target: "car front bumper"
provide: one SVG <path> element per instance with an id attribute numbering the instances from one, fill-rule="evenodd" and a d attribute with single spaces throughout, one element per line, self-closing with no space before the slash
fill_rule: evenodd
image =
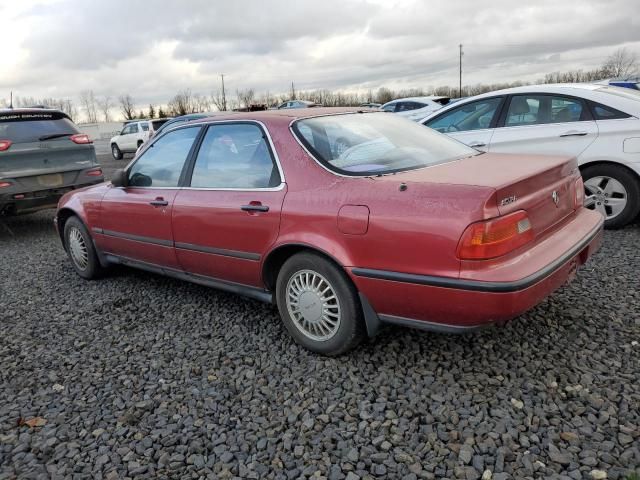
<path id="1" fill-rule="evenodd" d="M 502 325 L 532 308 L 564 284 L 573 280 L 579 267 L 601 247 L 603 235 L 603 218 L 599 213 L 583 208 L 567 223 L 516 257 L 500 262 L 491 263 L 486 269 L 477 268 L 478 264 L 463 265 L 460 278 L 437 277 L 349 267 L 348 272 L 359 290 L 364 309 L 369 333 L 374 333 L 380 323 L 394 324 L 427 330 L 447 332 L 463 332 L 493 325 Z"/>

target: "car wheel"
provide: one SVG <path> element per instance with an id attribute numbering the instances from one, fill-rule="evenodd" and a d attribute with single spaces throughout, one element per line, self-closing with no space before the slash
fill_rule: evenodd
<path id="1" fill-rule="evenodd" d="M 279 272 L 276 287 L 276 296 L 279 312 L 287 329 L 297 343 L 314 352 L 331 356 L 339 355 L 356 347 L 365 336 L 363 314 L 356 290 L 345 272 L 321 256 L 313 253 L 301 253 L 293 256 L 286 261 Z"/>
<path id="2" fill-rule="evenodd" d="M 141 149 L 140 148 L 143 144 L 143 140 L 142 142 L 141 140 L 137 142 L 137 149 Z"/>
<path id="3" fill-rule="evenodd" d="M 99 277 L 104 273 L 104 269 L 101 265 L 98 258 L 91 238 L 84 224 L 76 217 L 72 216 L 65 222 L 64 233 L 65 248 L 73 266 L 77 273 L 82 277 L 86 279 L 94 279 Z"/>
<path id="4" fill-rule="evenodd" d="M 605 216 L 605 228 L 612 229 L 621 228 L 634 220 L 640 211 L 640 183 L 634 175 L 622 166 L 607 164 L 586 167 L 582 172 L 585 188 L 585 207 L 599 211 Z"/>
<path id="5" fill-rule="evenodd" d="M 119 160 L 123 158 L 123 155 L 117 144 L 112 144 L 111 149 L 114 159 Z"/>
<path id="6" fill-rule="evenodd" d="M 334 154 L 337 158 L 338 157 L 344 153 L 347 149 L 351 147 L 351 146 L 350 142 L 346 139 L 342 137 L 336 140 L 334 144 Z"/>

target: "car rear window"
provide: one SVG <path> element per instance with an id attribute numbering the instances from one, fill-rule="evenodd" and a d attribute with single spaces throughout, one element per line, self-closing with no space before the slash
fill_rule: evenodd
<path id="1" fill-rule="evenodd" d="M 10 140 L 15 143 L 38 142 L 41 137 L 59 134 L 74 134 L 79 133 L 74 123 L 65 115 L 59 112 L 0 112 L 0 139 L 6 140 Z"/>
<path id="2" fill-rule="evenodd" d="M 160 120 L 156 120 L 152 121 L 153 130 L 156 131 L 169 120 L 167 119 L 164 119 Z"/>
<path id="3" fill-rule="evenodd" d="M 397 116 L 381 113 L 360 113 L 325 116 L 298 120 L 293 125 L 293 131 L 310 153 L 327 168 L 343 175 L 354 176 L 363 176 L 378 175 L 426 167 L 479 154 L 479 152 L 448 137 L 409 120 Z"/>

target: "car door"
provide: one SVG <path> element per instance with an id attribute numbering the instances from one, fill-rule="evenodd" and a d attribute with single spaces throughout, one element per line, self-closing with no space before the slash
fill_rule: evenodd
<path id="1" fill-rule="evenodd" d="M 424 124 L 459 141 L 479 150 L 486 151 L 493 135 L 495 125 L 504 101 L 504 96 L 484 98 L 483 99 L 463 104 L 439 114 L 425 121 Z"/>
<path id="2" fill-rule="evenodd" d="M 278 237 L 281 210 L 286 191 L 286 185 L 277 159 L 277 155 L 264 128 L 259 124 L 251 122 L 227 122 L 209 125 L 191 168 L 189 186 L 181 190 L 175 199 L 173 211 L 173 227 L 177 258 L 184 270 L 193 274 L 254 287 L 264 287 L 261 275 L 261 261 Z"/>
<path id="3" fill-rule="evenodd" d="M 136 150 L 137 146 L 137 139 L 139 130 L 139 126 L 137 122 L 129 125 L 129 129 L 127 133 L 124 137 L 124 143 L 123 148 L 128 151 Z"/>
<path id="4" fill-rule="evenodd" d="M 510 96 L 508 105 L 499 121 L 500 128 L 496 129 L 491 139 L 489 152 L 497 152 L 531 154 L 550 154 L 578 156 L 598 137 L 598 129 L 584 100 L 579 98 L 555 94 L 544 94 L 534 93 Z"/>
<path id="5" fill-rule="evenodd" d="M 171 217 L 174 200 L 178 191 L 185 164 L 200 129 L 199 125 L 180 129 L 170 132 L 160 138 L 142 153 L 126 170 L 126 187 L 113 187 L 108 190 L 101 203 L 100 226 L 95 232 L 98 248 L 104 252 L 128 259 L 175 269 L 180 269 L 174 250 Z"/>

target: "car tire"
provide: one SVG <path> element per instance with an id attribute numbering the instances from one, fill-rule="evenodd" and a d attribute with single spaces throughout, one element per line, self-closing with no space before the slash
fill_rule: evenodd
<path id="1" fill-rule="evenodd" d="M 76 272 L 82 277 L 86 279 L 96 279 L 103 275 L 104 271 L 104 267 L 100 264 L 92 239 L 85 226 L 79 218 L 72 216 L 65 222 L 64 229 L 64 243 L 67 253 Z"/>
<path id="2" fill-rule="evenodd" d="M 137 150 L 141 148 L 140 147 L 143 145 L 144 142 L 141 140 L 140 139 L 137 143 Z"/>
<path id="3" fill-rule="evenodd" d="M 640 182 L 636 176 L 623 166 L 611 164 L 600 164 L 584 168 L 581 173 L 585 184 L 585 207 L 601 211 L 605 216 L 605 229 L 617 229 L 623 227 L 633 221 L 640 212 Z M 610 202 L 614 199 L 619 202 L 626 200 L 623 205 L 619 203 L 614 206 Z"/>
<path id="4" fill-rule="evenodd" d="M 365 329 L 363 315 L 356 289 L 344 271 L 319 254 L 305 252 L 294 255 L 285 262 L 279 272 L 276 284 L 276 298 L 279 311 L 286 328 L 297 343 L 311 351 L 328 356 L 337 356 L 354 348 L 365 338 Z"/>
<path id="5" fill-rule="evenodd" d="M 111 145 L 111 149 L 112 155 L 115 160 L 119 160 L 123 158 L 123 155 L 117 144 L 116 145 L 115 143 Z"/>

